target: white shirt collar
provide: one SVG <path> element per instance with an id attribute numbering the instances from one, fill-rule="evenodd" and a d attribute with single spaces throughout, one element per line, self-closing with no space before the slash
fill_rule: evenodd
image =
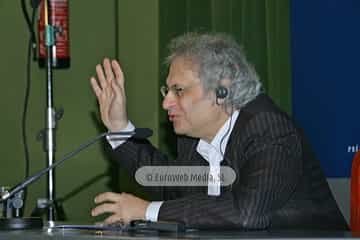
<path id="1" fill-rule="evenodd" d="M 227 121 L 224 124 L 218 131 L 213 139 L 210 144 L 205 141 L 206 140 L 200 139 L 198 144 L 197 147 L 197 152 L 201 155 L 211 164 L 209 157 L 210 150 L 215 150 L 221 157 L 221 159 L 217 159 L 216 158 L 217 162 L 222 162 L 223 158 L 222 154 L 224 154 L 226 149 L 227 144 L 232 131 L 239 114 L 239 111 L 234 111 L 231 117 L 229 117 Z M 230 128 L 229 130 L 229 126 L 230 124 Z M 220 149 L 221 146 L 221 151 Z"/>
<path id="2" fill-rule="evenodd" d="M 220 172 L 220 162 L 223 161 L 225 150 L 230 136 L 234 126 L 240 112 L 235 111 L 231 116 L 219 130 L 210 144 L 201 138 L 197 146 L 197 151 L 209 164 L 209 175 L 213 176 L 213 181 L 208 180 L 208 195 L 215 196 L 219 196 L 221 188 L 220 189 L 221 183 Z"/>

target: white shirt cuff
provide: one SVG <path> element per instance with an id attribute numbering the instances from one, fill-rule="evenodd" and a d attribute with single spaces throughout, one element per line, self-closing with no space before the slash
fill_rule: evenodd
<path id="1" fill-rule="evenodd" d="M 158 221 L 158 214 L 161 206 L 163 202 L 164 201 L 152 201 L 148 206 L 146 212 L 146 217 L 145 215 L 146 220 L 154 222 Z"/>
<path id="2" fill-rule="evenodd" d="M 111 137 L 110 136 L 106 136 L 106 138 L 109 144 L 111 145 L 112 149 L 115 149 L 116 148 L 125 142 L 127 141 L 125 140 L 117 140 L 111 139 Z M 120 131 L 133 131 L 135 130 L 135 126 L 129 121 L 128 122 L 128 126 L 127 124 L 126 128 L 125 128 Z"/>

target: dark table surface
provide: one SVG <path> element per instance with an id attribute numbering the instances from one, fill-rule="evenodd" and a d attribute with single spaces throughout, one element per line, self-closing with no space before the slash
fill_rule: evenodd
<path id="1" fill-rule="evenodd" d="M 359 238 L 360 234 L 353 234 L 350 232 L 322 231 L 299 230 L 265 231 L 208 231 L 188 230 L 184 232 L 173 233 L 161 232 L 151 230 L 127 231 L 119 229 L 105 230 L 94 229 L 62 228 L 57 228 L 46 226 L 41 229 L 35 230 L 0 230 L 0 240 L 7 239 L 21 240 L 26 239 L 46 240 L 49 239 L 59 239 L 64 240 L 77 239 L 81 240 L 86 239 L 334 239 L 355 238 Z M 57 227 L 61 224 L 55 224 Z"/>

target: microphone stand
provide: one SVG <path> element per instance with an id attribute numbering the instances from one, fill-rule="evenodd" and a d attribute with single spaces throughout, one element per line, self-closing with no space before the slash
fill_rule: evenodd
<path id="1" fill-rule="evenodd" d="M 47 59 L 47 69 L 46 73 L 47 84 L 46 88 L 47 90 L 46 122 L 46 126 L 44 131 L 45 135 L 43 141 L 43 146 L 47 156 L 47 167 L 54 165 L 55 141 L 55 129 L 56 125 L 55 112 L 53 105 L 53 54 L 55 43 L 55 36 L 57 29 L 53 26 L 50 12 L 51 10 L 50 0 L 44 0 L 44 5 L 45 35 Z M 19 197 L 17 197 L 13 200 L 9 200 L 17 211 L 15 218 L 1 218 L 0 221 L 2 229 L 16 229 L 37 228 L 41 228 L 43 225 L 42 219 L 38 217 L 24 218 L 20 218 L 18 213 L 23 204 L 21 197 L 23 195 L 19 193 Z M 47 186 L 48 189 L 47 194 L 48 199 L 46 199 L 48 210 L 47 217 L 50 223 L 55 221 L 54 207 L 55 193 L 55 183 L 54 170 L 50 169 L 48 173 Z M 41 0 L 32 0 L 32 6 L 37 8 Z"/>
<path id="2" fill-rule="evenodd" d="M 5 202 L 7 205 L 7 201 L 16 202 L 21 201 L 17 195 L 21 195 L 22 190 L 32 183 L 37 180 L 42 176 L 49 172 L 54 170 L 58 166 L 77 154 L 84 149 L 88 147 L 104 137 L 107 136 L 113 140 L 126 140 L 130 138 L 144 140 L 152 135 L 152 130 L 144 128 L 139 128 L 132 131 L 114 132 L 103 133 L 99 135 L 93 139 L 83 144 L 75 150 L 67 154 L 61 159 L 50 165 L 46 168 L 41 170 L 35 174 L 27 178 L 23 181 L 18 184 L 10 190 L 3 189 L 0 193 L 0 203 Z M 43 223 L 41 218 L 22 218 L 18 217 L 12 218 L 0 218 L 0 230 L 8 230 L 31 229 L 38 229 L 43 227 Z M 54 225 L 54 222 L 49 222 L 50 227 Z M 20 205 L 19 203 L 14 205 Z"/>
<path id="3" fill-rule="evenodd" d="M 43 146 L 47 156 L 47 167 L 54 165 L 55 141 L 55 125 L 56 127 L 55 111 L 53 105 L 53 54 L 55 43 L 56 28 L 52 25 L 52 21 L 50 12 L 51 10 L 50 0 L 44 0 L 45 40 L 47 59 L 47 69 L 46 74 L 47 83 L 46 90 L 47 88 L 46 115 L 46 125 L 44 132 Z M 43 225 L 42 219 L 39 217 L 21 218 L 17 216 L 14 218 L 1 218 L 0 221 L 1 224 L 0 229 L 20 229 L 41 228 Z M 46 205 L 48 209 L 47 219 L 51 225 L 55 220 L 54 202 L 55 198 L 55 181 L 54 170 L 50 169 L 48 173 L 47 186 L 47 194 Z M 19 202 L 18 207 L 22 206 L 22 199 L 18 198 L 15 202 Z"/>
<path id="4" fill-rule="evenodd" d="M 47 105 L 46 110 L 46 123 L 44 145 L 44 150 L 47 156 L 47 165 L 48 167 L 54 164 L 55 154 L 55 131 L 56 127 L 55 110 L 53 106 L 53 52 L 55 44 L 55 38 L 56 30 L 54 26 L 52 25 L 50 0 L 44 0 L 45 28 L 45 35 L 47 59 L 47 69 L 46 73 L 47 79 L 47 92 L 46 101 Z M 47 183 L 48 211 L 47 218 L 50 222 L 55 220 L 55 215 L 53 202 L 55 199 L 55 170 L 49 170 L 48 174 Z"/>

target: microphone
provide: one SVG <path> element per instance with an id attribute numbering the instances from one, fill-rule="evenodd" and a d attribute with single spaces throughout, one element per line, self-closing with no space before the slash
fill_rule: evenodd
<path id="1" fill-rule="evenodd" d="M 24 180 L 8 191 L 2 192 L 0 198 L 0 202 L 6 201 L 17 193 L 22 190 L 48 172 L 63 163 L 68 159 L 76 155 L 81 151 L 95 143 L 99 140 L 106 136 L 110 136 L 112 140 L 126 140 L 131 138 L 139 140 L 144 140 L 153 135 L 153 130 L 146 128 L 137 128 L 133 131 L 111 132 L 103 133 L 97 136 L 91 140 L 83 144 L 79 147 L 73 151 L 67 154 L 62 158 L 46 168 L 43 169 L 29 177 Z M 27 228 L 23 225 L 18 223 L 19 217 L 15 224 L 11 226 L 9 223 L 7 226 L 13 227 L 7 229 L 22 229 Z M 2 229 L 1 225 L 4 225 L 0 223 L 0 229 Z M 1 220 L 5 219 L 0 219 Z"/>
<path id="2" fill-rule="evenodd" d="M 124 136 L 132 136 L 130 137 L 134 139 L 141 140 L 146 139 L 152 136 L 153 132 L 151 129 L 145 128 L 137 128 L 133 131 L 114 132 L 110 132 L 105 136 L 109 136 L 111 140 L 123 140 L 125 139 L 120 139 Z M 113 137 L 114 136 L 116 137 Z"/>

